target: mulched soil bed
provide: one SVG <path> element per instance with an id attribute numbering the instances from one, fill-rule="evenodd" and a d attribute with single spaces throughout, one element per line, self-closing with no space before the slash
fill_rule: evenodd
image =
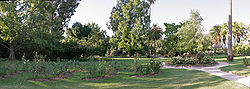
<path id="1" fill-rule="evenodd" d="M 100 77 L 92 78 L 82 78 L 82 80 L 97 80 L 109 78 L 116 76 L 118 71 L 117 71 L 113 74 L 105 75 L 104 77 Z"/>
<path id="2" fill-rule="evenodd" d="M 35 81 L 43 82 L 46 81 L 55 81 L 60 80 L 66 78 L 68 78 L 72 73 L 77 72 L 82 72 L 87 70 L 71 70 L 73 71 L 69 71 L 63 74 L 59 74 L 58 76 L 52 78 L 40 79 L 28 79 L 26 80 Z"/>
<path id="3" fill-rule="evenodd" d="M 133 78 L 138 78 L 151 77 L 156 76 L 162 74 L 162 72 L 160 72 L 156 74 L 144 75 L 136 75 L 130 76 Z"/>
<path id="4" fill-rule="evenodd" d="M 26 72 L 29 72 L 27 71 L 23 71 L 25 70 L 21 71 L 20 71 L 13 73 L 2 76 L 0 76 L 0 79 L 11 78 L 19 74 Z"/>

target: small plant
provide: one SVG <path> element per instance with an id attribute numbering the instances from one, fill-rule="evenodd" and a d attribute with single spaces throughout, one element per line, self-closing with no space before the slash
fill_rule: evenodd
<path id="1" fill-rule="evenodd" d="M 243 58 L 243 64 L 244 66 L 248 66 L 248 59 L 247 61 L 246 56 L 244 60 Z"/>

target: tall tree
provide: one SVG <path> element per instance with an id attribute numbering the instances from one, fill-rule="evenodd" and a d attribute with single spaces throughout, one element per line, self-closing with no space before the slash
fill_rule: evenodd
<path id="1" fill-rule="evenodd" d="M 23 21 L 23 17 L 27 16 L 23 13 L 24 11 L 23 7 L 24 8 L 23 4 L 19 4 L 21 3 L 17 1 L 10 1 L 8 2 L 0 2 L 0 23 L 1 35 L 0 35 L 3 40 L 8 41 L 8 45 L 5 45 L 5 47 L 9 49 L 9 60 L 16 60 L 15 53 L 14 43 L 17 39 L 18 35 L 22 33 L 20 32 L 24 29 L 24 25 L 22 21 Z M 16 8 L 19 7 L 21 8 Z M 3 43 L 2 45 L 4 45 Z"/>
<path id="2" fill-rule="evenodd" d="M 153 5 L 156 0 L 147 0 L 150 5 L 149 12 L 149 20 L 150 20 L 151 16 L 151 12 L 152 8 L 151 5 L 152 7 L 152 3 Z M 148 40 L 147 38 L 148 42 L 148 58 L 150 58 L 150 42 L 151 38 L 150 40 L 151 37 L 152 36 L 148 34 Z M 150 28 L 150 23 L 151 21 L 149 21 L 148 27 L 149 27 L 148 30 L 149 33 L 151 29 Z"/>
<path id="3" fill-rule="evenodd" d="M 177 46 L 179 52 L 187 52 L 191 54 L 194 54 L 203 51 L 205 49 L 207 49 L 207 45 L 204 45 L 210 43 L 207 39 L 203 39 L 206 38 L 202 33 L 203 29 L 201 24 L 203 20 L 203 19 L 200 15 L 198 11 L 191 10 L 191 18 L 180 28 L 179 28 L 177 33 L 176 33 L 180 38 L 177 43 L 178 48 Z M 209 43 L 207 43 L 208 41 Z"/>
<path id="4" fill-rule="evenodd" d="M 229 18 L 228 23 L 229 24 L 228 27 L 229 28 L 228 31 L 229 29 L 228 34 L 228 46 L 227 59 L 229 61 L 233 61 L 233 57 L 232 46 L 232 0 L 229 0 L 230 7 L 229 11 L 230 10 L 229 14 Z"/>
<path id="5" fill-rule="evenodd" d="M 117 48 L 123 53 L 127 53 L 129 57 L 131 55 L 131 51 L 133 53 L 143 50 L 143 40 L 145 40 L 144 36 L 147 28 L 149 23 L 149 17 L 148 12 L 147 14 L 149 8 L 149 4 L 144 1 L 138 0 L 118 0 L 117 3 L 118 4 L 114 7 L 113 7 L 110 18 L 110 23 L 109 23 L 112 30 L 114 31 L 115 35 L 111 39 L 112 42 L 117 42 L 112 44 L 117 44 L 118 47 L 112 46 L 111 49 L 114 50 Z"/>
<path id="6" fill-rule="evenodd" d="M 156 56 L 156 40 L 159 40 L 162 36 L 162 29 L 158 26 L 156 25 L 158 24 L 153 24 L 153 25 L 152 29 L 150 33 L 151 33 L 151 37 L 153 38 L 151 38 L 153 41 L 154 46 L 152 47 L 154 47 L 153 52 L 154 52 L 154 56 Z"/>
<path id="7" fill-rule="evenodd" d="M 28 40 L 33 42 L 39 45 L 39 49 L 43 49 L 52 48 L 51 45 L 56 46 L 55 44 L 49 44 L 49 45 L 46 43 L 53 43 L 58 41 L 59 43 L 59 39 L 53 39 L 53 41 L 50 37 L 54 38 L 55 34 L 54 35 L 50 35 L 46 34 L 52 29 L 48 29 L 52 27 L 53 27 L 54 31 L 59 32 L 58 37 L 59 35 L 61 39 L 62 33 L 63 31 L 61 30 L 68 20 L 74 11 L 75 7 L 71 7 L 71 5 L 66 4 L 65 0 L 61 1 L 57 1 L 60 2 L 58 3 L 65 2 L 65 4 L 61 4 L 58 7 L 48 2 L 40 0 L 15 0 L 13 1 L 0 2 L 0 24 L 1 34 L 1 38 L 6 40 L 2 42 L 8 42 L 8 45 L 3 44 L 1 44 L 6 46 L 10 51 L 9 52 L 9 58 L 10 60 L 14 60 L 16 59 L 15 54 L 16 51 L 21 48 L 25 48 L 22 46 L 24 45 L 17 44 L 17 42 L 21 43 L 25 43 L 26 42 L 21 42 L 20 40 L 24 41 L 23 38 L 31 39 L 33 40 Z M 60 7 L 68 7 L 72 9 L 68 10 L 70 9 L 60 9 Z M 20 48 L 14 48 L 18 45 L 20 46 Z M 54 17 L 54 21 L 49 18 Z M 50 16 L 51 13 L 55 16 Z M 74 3 L 73 1 L 70 3 Z M 66 0 L 69 2 L 71 1 Z M 75 0 L 78 1 L 80 0 Z M 34 45 L 36 44 L 31 44 Z"/>
<path id="8" fill-rule="evenodd" d="M 165 27 L 165 31 L 162 33 L 165 35 L 164 40 L 164 45 L 163 43 L 164 47 L 163 45 L 165 51 L 169 54 L 171 53 L 173 53 L 170 55 L 173 56 L 173 55 L 176 51 L 176 45 L 179 39 L 177 35 L 175 34 L 177 33 L 179 28 L 183 26 L 182 25 L 186 22 L 178 24 L 172 23 L 164 23 Z"/>

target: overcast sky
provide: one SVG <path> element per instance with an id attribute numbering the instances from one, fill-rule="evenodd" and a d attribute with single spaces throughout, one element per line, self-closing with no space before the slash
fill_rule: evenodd
<path id="1" fill-rule="evenodd" d="M 162 24 L 165 23 L 178 23 L 188 19 L 190 16 L 190 10 L 195 9 L 199 9 L 200 13 L 204 20 L 202 24 L 207 31 L 211 29 L 214 25 L 224 23 L 228 21 L 229 5 L 229 0 L 156 0 L 155 4 L 152 6 L 152 10 L 151 23 L 152 25 L 154 23 L 159 25 L 160 27 L 164 29 L 166 27 Z M 74 22 L 80 22 L 83 24 L 90 22 L 95 22 L 102 28 L 100 29 L 106 30 L 109 36 L 113 35 L 112 31 L 108 30 L 106 24 L 109 20 L 110 13 L 112 9 L 116 4 L 118 0 L 82 0 L 76 11 L 74 16 L 72 16 L 69 26 L 70 28 Z M 233 21 L 242 22 L 245 24 L 249 24 L 250 22 L 250 0 L 233 0 Z"/>

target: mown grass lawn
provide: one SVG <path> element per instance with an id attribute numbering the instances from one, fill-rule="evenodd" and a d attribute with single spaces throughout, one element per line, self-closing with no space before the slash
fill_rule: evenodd
<path id="1" fill-rule="evenodd" d="M 90 81 L 84 80 L 80 80 L 85 77 L 87 76 L 82 74 L 85 72 L 83 72 L 73 73 L 69 78 L 60 80 L 59 81 L 43 82 L 39 82 L 29 81 L 25 80 L 32 77 L 31 73 L 23 73 L 12 78 L 5 79 L 1 79 L 0 82 L 0 89 L 72 89 L 70 88 L 77 89 L 84 89 L 103 88 L 124 89 L 122 88 L 129 89 L 139 89 L 156 88 L 163 89 L 161 88 L 174 89 L 195 89 L 193 88 L 201 89 L 205 89 L 209 88 L 214 89 L 248 89 L 248 88 L 240 84 L 218 77 L 211 75 L 207 73 L 194 70 L 174 69 L 163 69 L 163 73 L 160 75 L 154 77 L 142 78 L 133 78 L 129 77 L 134 74 L 133 70 L 121 71 L 114 77 L 101 80 Z"/>
<path id="2" fill-rule="evenodd" d="M 250 67 L 249 67 L 244 66 L 243 63 L 243 59 L 245 59 L 245 57 L 246 57 L 249 63 L 249 66 L 250 66 L 250 56 L 243 56 L 239 57 L 234 57 L 234 61 L 232 62 L 228 62 L 231 64 L 229 66 L 221 67 L 220 69 L 223 71 L 228 71 L 229 72 L 243 75 L 250 76 Z M 216 60 L 220 61 L 227 62 L 226 57 L 226 56 L 219 58 Z"/>
<path id="3" fill-rule="evenodd" d="M 130 76 L 136 74 L 132 72 L 135 70 L 118 71 L 118 75 L 114 77 L 100 80 L 89 81 L 80 79 L 85 78 L 88 76 L 83 74 L 86 72 L 80 72 L 74 73 L 68 78 L 57 81 L 43 82 L 27 81 L 27 79 L 32 78 L 32 73 L 26 72 L 18 75 L 12 78 L 2 79 L 0 79 L 0 89 L 90 89 L 103 88 L 124 89 L 122 88 L 129 89 L 146 89 L 150 88 L 167 89 L 218 89 L 248 89 L 247 87 L 235 82 L 211 75 L 205 72 L 198 71 L 194 70 L 176 69 L 162 69 L 162 74 L 154 77 L 140 78 L 131 78 Z M 110 59 L 102 58 L 108 61 L 117 61 L 121 62 L 121 68 L 126 67 L 131 67 L 131 62 L 132 63 L 134 63 L 134 58 L 114 58 Z M 142 63 L 148 63 L 150 59 L 148 58 L 141 58 L 138 60 Z M 167 59 L 157 58 L 154 59 L 157 61 L 167 61 Z M 122 65 L 125 63 L 125 64 L 129 63 L 130 65 L 125 65 L 127 66 Z M 223 57 L 220 61 L 224 61 Z"/>

